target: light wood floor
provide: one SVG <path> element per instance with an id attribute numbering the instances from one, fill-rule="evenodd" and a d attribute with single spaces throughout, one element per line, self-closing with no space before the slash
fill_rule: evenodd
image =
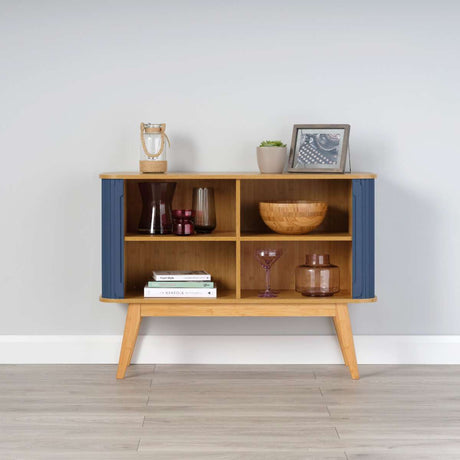
<path id="1" fill-rule="evenodd" d="M 96 459 L 124 460 L 142 457 L 158 460 L 183 459 L 281 459 L 408 459 L 460 459 L 460 366 L 360 366 L 361 381 L 352 381 L 345 366 L 230 366 L 162 365 L 130 366 L 125 381 L 115 380 L 116 365 L 2 365 L 0 369 L 0 459 Z"/>

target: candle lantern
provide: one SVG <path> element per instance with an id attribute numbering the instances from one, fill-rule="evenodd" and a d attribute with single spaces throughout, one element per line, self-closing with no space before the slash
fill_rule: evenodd
<path id="1" fill-rule="evenodd" d="M 140 171 L 143 173 L 163 173 L 167 171 L 167 148 L 170 147 L 170 143 L 165 131 L 166 124 L 140 123 L 140 136 L 141 140 L 140 153 Z"/>

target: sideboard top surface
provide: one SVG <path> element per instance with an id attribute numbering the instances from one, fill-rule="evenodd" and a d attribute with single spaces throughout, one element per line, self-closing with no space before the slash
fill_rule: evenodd
<path id="1" fill-rule="evenodd" d="M 373 173 L 364 172 L 348 173 L 297 173 L 275 174 L 263 174 L 256 172 L 234 172 L 230 173 L 214 172 L 184 173 L 186 172 L 172 172 L 157 174 L 144 174 L 137 172 L 109 172 L 105 173 L 101 173 L 99 177 L 102 179 L 131 179 L 135 180 L 170 179 L 176 180 L 183 179 L 250 179 L 284 179 L 288 180 L 303 179 L 335 179 L 339 180 L 366 179 L 374 179 L 378 176 Z"/>

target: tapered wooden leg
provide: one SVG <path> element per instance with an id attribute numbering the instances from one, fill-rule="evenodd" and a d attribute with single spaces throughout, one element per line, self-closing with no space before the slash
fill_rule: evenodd
<path id="1" fill-rule="evenodd" d="M 336 310 L 335 325 L 336 327 L 343 354 L 346 356 L 345 361 L 348 365 L 352 379 L 359 379 L 359 374 L 354 344 L 352 331 L 347 304 L 336 304 Z"/>
<path id="2" fill-rule="evenodd" d="M 117 373 L 117 379 L 123 379 L 125 376 L 126 370 L 131 361 L 136 342 L 141 321 L 141 308 L 140 304 L 129 304 L 121 348 Z"/>
<path id="3" fill-rule="evenodd" d="M 333 317 L 334 326 L 336 331 L 337 338 L 340 346 L 344 361 L 345 365 L 349 367 L 347 355 L 345 352 L 341 338 L 341 336 L 339 332 L 339 328 L 337 324 L 337 317 Z"/>

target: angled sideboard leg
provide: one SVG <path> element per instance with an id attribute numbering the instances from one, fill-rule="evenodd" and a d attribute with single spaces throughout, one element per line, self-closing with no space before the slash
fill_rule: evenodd
<path id="1" fill-rule="evenodd" d="M 121 348 L 117 373 L 117 379 L 124 379 L 127 368 L 130 363 L 135 346 L 141 321 L 141 304 L 129 304 Z"/>
<path id="2" fill-rule="evenodd" d="M 352 330 L 347 304 L 336 304 L 336 315 L 334 318 L 334 322 L 337 332 L 338 339 L 344 356 L 344 362 L 348 365 L 352 379 L 359 379 L 359 372 L 357 363 Z"/>
<path id="3" fill-rule="evenodd" d="M 333 320 L 335 329 L 337 337 L 341 350 L 345 365 L 348 367 L 349 366 L 348 361 L 347 355 L 344 348 L 340 333 L 339 332 L 339 327 L 337 323 L 337 317 L 335 316 L 334 315 Z"/>

